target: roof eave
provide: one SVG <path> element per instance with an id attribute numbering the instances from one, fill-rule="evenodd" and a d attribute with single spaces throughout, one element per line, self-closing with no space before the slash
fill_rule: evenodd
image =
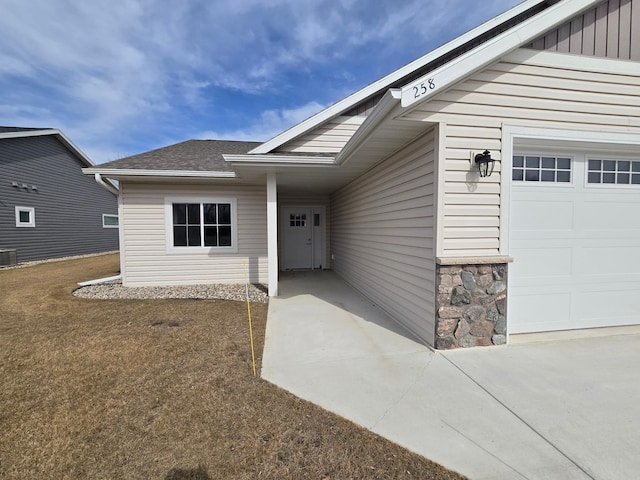
<path id="1" fill-rule="evenodd" d="M 222 171 L 198 171 L 176 170 L 156 170 L 134 169 L 117 169 L 101 168 L 85 168 L 81 171 L 85 174 L 90 175 L 98 174 L 112 178 L 129 177 L 179 177 L 225 179 L 232 179 L 237 178 L 236 172 Z"/>
<path id="2" fill-rule="evenodd" d="M 303 166 L 320 166 L 335 165 L 335 156 L 324 156 L 286 155 L 233 154 L 223 154 L 223 159 L 232 165 L 243 166 L 268 167 L 279 166 L 290 166 L 294 165 Z"/>

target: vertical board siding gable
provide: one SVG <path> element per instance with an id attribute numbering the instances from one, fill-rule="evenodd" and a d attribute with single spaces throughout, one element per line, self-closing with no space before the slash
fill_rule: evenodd
<path id="1" fill-rule="evenodd" d="M 266 186 L 245 186 L 197 185 L 138 184 L 125 182 L 121 185 L 122 193 L 122 210 L 123 252 L 126 256 L 126 266 L 125 285 L 132 286 L 244 283 L 248 277 L 251 282 L 268 283 L 267 264 Z M 233 197 L 237 199 L 238 253 L 186 254 L 171 254 L 166 251 L 165 196 L 198 197 L 213 197 L 218 196 Z"/>
<path id="2" fill-rule="evenodd" d="M 375 167 L 334 194 L 331 199 L 331 222 L 332 236 L 331 251 L 335 258 L 332 262 L 332 269 L 353 286 L 375 302 L 410 332 L 431 346 L 434 340 L 435 292 L 434 223 L 434 134 L 431 132 Z"/>
<path id="3" fill-rule="evenodd" d="M 529 48 L 590 56 L 605 57 L 626 60 L 640 60 L 640 0 L 609 0 L 570 20 L 556 29 L 546 33 L 528 45 Z"/>

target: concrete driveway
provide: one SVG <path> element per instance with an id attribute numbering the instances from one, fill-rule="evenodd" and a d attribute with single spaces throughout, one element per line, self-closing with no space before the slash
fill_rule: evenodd
<path id="1" fill-rule="evenodd" d="M 502 347 L 436 352 L 416 342 L 369 301 L 354 291 L 331 272 L 296 272 L 280 279 L 281 296 L 270 301 L 261 377 L 299 396 L 349 419 L 409 449 L 473 479 L 638 479 L 640 464 L 640 330 L 636 327 L 594 333 L 572 340 L 536 336 Z"/>

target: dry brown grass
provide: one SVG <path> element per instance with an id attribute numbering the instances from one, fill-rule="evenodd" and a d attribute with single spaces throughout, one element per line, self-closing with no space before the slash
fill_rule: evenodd
<path id="1" fill-rule="evenodd" d="M 71 295 L 77 281 L 117 274 L 118 262 L 115 254 L 0 271 L 0 474 L 0 478 L 25 479 L 117 479 L 134 478 L 172 480 L 309 478 L 314 479 L 457 479 L 464 478 L 251 375 L 251 361 L 245 304 L 239 302 L 179 300 L 133 300 L 123 301 L 79 299 Z M 267 306 L 252 304 L 257 353 L 262 352 Z"/>

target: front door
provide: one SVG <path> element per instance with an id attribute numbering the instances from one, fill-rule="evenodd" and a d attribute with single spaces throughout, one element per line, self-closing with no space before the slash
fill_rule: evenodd
<path id="1" fill-rule="evenodd" d="M 281 266 L 282 270 L 293 269 L 309 269 L 321 267 L 321 247 L 322 241 L 320 212 L 310 207 L 283 207 L 281 213 L 281 231 L 282 237 Z"/>

